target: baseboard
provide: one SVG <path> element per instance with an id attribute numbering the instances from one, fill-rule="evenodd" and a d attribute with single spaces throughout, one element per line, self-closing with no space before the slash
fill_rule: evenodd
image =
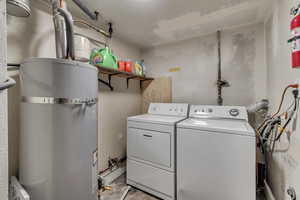
<path id="1" fill-rule="evenodd" d="M 276 200 L 271 189 L 266 180 L 264 182 L 265 188 L 265 192 L 266 200 Z"/>

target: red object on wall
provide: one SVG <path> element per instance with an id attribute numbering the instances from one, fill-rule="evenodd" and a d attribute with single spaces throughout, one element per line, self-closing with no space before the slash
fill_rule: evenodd
<path id="1" fill-rule="evenodd" d="M 292 68 L 300 68 L 300 13 L 298 12 L 297 12 L 291 22 L 291 27 L 290 27 L 292 35 L 291 44 L 292 42 Z"/>
<path id="2" fill-rule="evenodd" d="M 127 72 L 131 73 L 132 71 L 133 66 L 133 62 L 131 61 L 127 61 L 126 64 L 125 68 L 126 72 Z"/>
<path id="3" fill-rule="evenodd" d="M 118 67 L 119 71 L 125 71 L 125 67 L 126 63 L 125 61 L 118 61 Z"/>

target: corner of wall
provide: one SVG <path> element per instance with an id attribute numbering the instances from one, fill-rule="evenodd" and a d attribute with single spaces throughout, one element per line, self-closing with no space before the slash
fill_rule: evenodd
<path id="1" fill-rule="evenodd" d="M 0 91 L 0 200 L 8 200 L 8 150 L 7 115 L 7 91 Z M 0 0 L 0 45 L 1 43 L 0 50 L 0 82 L 4 82 L 6 75 L 6 52 L 7 48 L 6 41 L 6 0 Z"/>

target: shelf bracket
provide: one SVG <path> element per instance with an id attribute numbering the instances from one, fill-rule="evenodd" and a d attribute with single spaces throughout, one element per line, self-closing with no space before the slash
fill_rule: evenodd
<path id="1" fill-rule="evenodd" d="M 129 87 L 129 80 L 132 79 L 136 78 L 136 76 L 134 76 L 126 78 L 127 84 L 127 90 Z"/>
<path id="2" fill-rule="evenodd" d="M 142 85 L 145 80 L 140 80 L 140 89 L 142 89 Z"/>
<path id="3" fill-rule="evenodd" d="M 145 80 L 140 80 L 140 89 L 142 89 L 142 86 L 143 82 L 148 81 L 152 81 L 154 79 L 143 79 Z"/>
<path id="4" fill-rule="evenodd" d="M 109 87 L 112 92 L 114 89 L 112 85 L 111 84 L 111 80 L 112 76 L 120 74 L 120 72 L 115 72 L 117 73 L 108 74 L 108 82 L 103 80 L 99 78 L 98 77 L 98 81 L 102 83 L 108 87 Z"/>
<path id="5" fill-rule="evenodd" d="M 111 83 L 110 79 L 112 78 L 109 78 L 109 82 L 107 82 L 99 78 L 98 77 L 98 81 L 102 83 L 108 87 L 109 87 L 112 92 L 114 89 L 111 84 Z"/>

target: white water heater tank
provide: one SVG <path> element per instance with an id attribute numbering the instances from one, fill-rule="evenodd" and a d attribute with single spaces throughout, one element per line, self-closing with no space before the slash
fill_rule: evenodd
<path id="1" fill-rule="evenodd" d="M 60 59 L 38 58 L 33 58 L 22 63 L 20 71 L 21 83 L 21 94 L 22 98 L 21 109 L 20 164 L 20 182 L 29 193 L 31 200 L 95 200 L 97 187 L 97 107 L 98 87 L 98 70 L 94 67 L 90 65 L 72 61 Z"/>

